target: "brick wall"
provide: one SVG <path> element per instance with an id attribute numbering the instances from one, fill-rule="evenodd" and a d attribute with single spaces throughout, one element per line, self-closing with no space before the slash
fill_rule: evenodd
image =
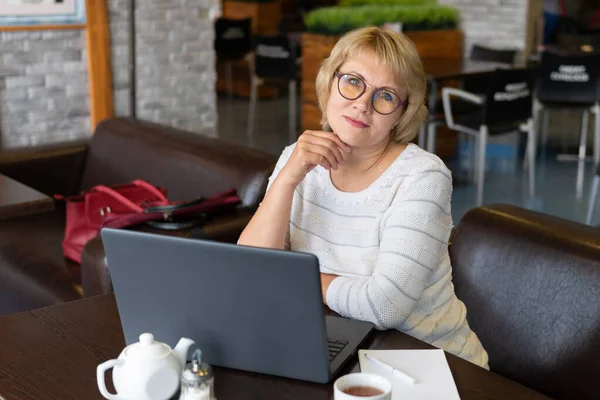
<path id="1" fill-rule="evenodd" d="M 216 136 L 216 129 L 215 58 L 213 48 L 213 28 L 208 16 L 211 0 L 146 0 L 138 2 L 136 13 L 137 27 L 137 108 L 138 118 L 164 122 L 180 128 Z"/>
<path id="2" fill-rule="evenodd" d="M 89 110 L 88 87 L 84 32 L 79 30 L 65 31 L 24 31 L 0 32 L 0 126 L 2 130 L 2 146 L 6 148 L 28 146 L 52 142 L 72 140 L 89 134 Z"/>
<path id="3" fill-rule="evenodd" d="M 0 32 L 0 147 L 9 148 L 75 140 L 91 136 L 85 31 L 80 30 L 59 31 L 30 31 Z M 137 117 L 212 136 L 216 135 L 216 116 L 214 56 L 212 49 L 212 25 L 207 18 L 211 0 L 146 0 L 137 2 Z M 129 0 L 108 0 L 115 114 L 119 116 L 129 115 L 130 99 L 129 64 Z"/>
<path id="4" fill-rule="evenodd" d="M 528 1 L 524 0 L 439 0 L 440 4 L 449 5 L 457 8 L 460 12 L 461 26 L 465 37 L 464 46 L 465 54 L 469 53 L 473 44 L 479 44 L 499 48 L 516 48 L 524 51 L 526 44 L 526 22 L 528 7 Z"/>

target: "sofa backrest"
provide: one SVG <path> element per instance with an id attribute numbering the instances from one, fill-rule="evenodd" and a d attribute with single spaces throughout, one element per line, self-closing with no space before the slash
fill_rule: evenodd
<path id="1" fill-rule="evenodd" d="M 471 210 L 463 217 L 456 228 L 450 251 L 453 268 L 453 278 L 457 297 L 466 304 L 467 320 L 489 354 L 489 364 L 491 370 L 557 399 L 598 399 L 598 390 L 595 384 L 600 381 L 600 248 L 600 231 L 592 227 L 509 205 L 491 205 Z"/>
<path id="2" fill-rule="evenodd" d="M 86 190 L 97 184 L 110 185 L 129 182 L 135 179 L 143 179 L 168 189 L 168 197 L 172 200 L 191 200 L 201 196 L 210 196 L 232 187 L 236 188 L 244 206 L 256 206 L 261 200 L 266 189 L 267 181 L 277 160 L 275 156 L 220 140 L 152 123 L 126 118 L 116 118 L 102 121 L 97 127 L 90 143 L 82 179 L 81 189 Z"/>

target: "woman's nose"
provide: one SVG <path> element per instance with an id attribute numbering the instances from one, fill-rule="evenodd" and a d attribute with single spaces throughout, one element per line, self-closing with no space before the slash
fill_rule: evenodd
<path id="1" fill-rule="evenodd" d="M 371 103 L 372 92 L 371 88 L 367 88 L 367 90 L 358 98 L 354 101 L 354 107 L 358 110 L 363 113 L 370 114 L 372 106 Z"/>

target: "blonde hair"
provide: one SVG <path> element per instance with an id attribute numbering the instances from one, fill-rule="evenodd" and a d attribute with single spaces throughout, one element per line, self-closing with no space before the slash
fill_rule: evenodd
<path id="1" fill-rule="evenodd" d="M 354 30 L 346 34 L 338 40 L 331 52 L 330 56 L 323 61 L 319 70 L 316 81 L 316 89 L 321 115 L 321 123 L 326 130 L 328 125 L 326 114 L 326 109 L 331 91 L 331 86 L 336 72 L 349 56 L 366 50 L 374 52 L 378 66 L 389 68 L 399 83 L 403 83 L 407 95 L 406 100 L 408 104 L 398 124 L 393 127 L 390 133 L 392 140 L 402 143 L 408 143 L 414 139 L 420 126 L 427 117 L 428 112 L 424 102 L 426 90 L 426 76 L 416 48 L 412 42 L 405 35 L 389 30 L 376 27 L 368 27 Z"/>

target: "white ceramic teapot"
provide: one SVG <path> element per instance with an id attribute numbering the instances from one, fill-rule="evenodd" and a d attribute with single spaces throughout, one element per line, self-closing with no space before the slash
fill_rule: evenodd
<path id="1" fill-rule="evenodd" d="M 165 400 L 173 396 L 179 387 L 182 369 L 185 365 L 189 347 L 194 343 L 193 339 L 181 338 L 173 350 L 166 344 L 154 340 L 154 336 L 149 333 L 142 333 L 139 338 L 139 342 L 127 346 L 121 353 L 118 358 L 104 362 L 97 367 L 97 381 L 100 392 L 106 399 L 115 400 Z M 117 394 L 112 394 L 107 391 L 105 380 L 105 372 L 113 367 L 113 381 Z"/>

